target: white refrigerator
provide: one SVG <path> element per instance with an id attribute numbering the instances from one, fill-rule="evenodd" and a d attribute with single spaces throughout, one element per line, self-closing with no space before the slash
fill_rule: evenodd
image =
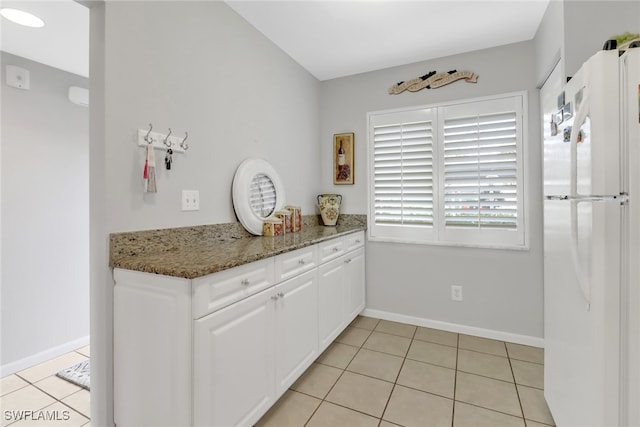
<path id="1" fill-rule="evenodd" d="M 640 47 L 622 53 L 617 50 L 601 51 L 588 60 L 566 85 L 548 83 L 540 91 L 544 120 L 544 331 L 545 337 L 544 394 L 557 426 L 603 427 L 612 426 L 640 426 L 640 169 Z"/>

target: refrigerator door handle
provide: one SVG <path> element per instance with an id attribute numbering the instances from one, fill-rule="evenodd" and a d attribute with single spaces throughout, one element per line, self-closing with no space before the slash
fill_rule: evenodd
<path id="1" fill-rule="evenodd" d="M 583 90 L 583 99 L 581 105 L 576 113 L 570 135 L 570 193 L 571 197 L 577 197 L 577 146 L 581 128 L 585 122 L 589 114 L 589 95 L 586 86 Z"/>
<path id="2" fill-rule="evenodd" d="M 573 267 L 575 272 L 580 290 L 583 297 L 587 304 L 586 307 L 586 311 L 590 311 L 590 301 L 591 297 L 590 292 L 590 285 L 589 276 L 585 268 L 581 262 L 579 253 L 578 218 L 578 204 L 585 201 L 578 199 L 572 199 L 570 202 L 570 214 L 571 232 L 570 249 Z"/>

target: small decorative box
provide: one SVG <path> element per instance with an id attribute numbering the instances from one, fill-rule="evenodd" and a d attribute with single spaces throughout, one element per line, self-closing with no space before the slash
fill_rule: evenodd
<path id="1" fill-rule="evenodd" d="M 275 236 L 284 234 L 284 230 L 282 220 L 278 219 L 268 219 L 263 222 L 263 236 Z"/>
<path id="2" fill-rule="evenodd" d="M 295 206 L 287 205 L 289 206 L 285 206 L 285 209 L 291 212 L 291 216 L 292 216 L 291 220 L 292 224 L 293 232 L 297 232 L 301 231 L 302 227 L 302 218 L 301 209 L 299 206 Z"/>
<path id="3" fill-rule="evenodd" d="M 292 214 L 289 210 L 283 209 L 284 210 L 279 210 L 275 212 L 275 217 L 281 220 L 282 220 L 284 227 L 284 233 L 293 233 Z"/>

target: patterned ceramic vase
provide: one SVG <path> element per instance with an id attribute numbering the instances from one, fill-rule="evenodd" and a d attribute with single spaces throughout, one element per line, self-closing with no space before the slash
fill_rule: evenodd
<path id="1" fill-rule="evenodd" d="M 335 226 L 337 222 L 339 214 L 341 204 L 342 200 L 342 196 L 338 194 L 322 194 L 317 196 L 318 204 L 323 222 L 325 226 Z"/>

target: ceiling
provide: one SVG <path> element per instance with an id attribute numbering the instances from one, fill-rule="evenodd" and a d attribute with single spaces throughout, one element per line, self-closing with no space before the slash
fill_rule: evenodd
<path id="1" fill-rule="evenodd" d="M 0 50 L 76 74 L 87 77 L 89 73 L 89 9 L 72 0 L 0 0 L 0 7 L 15 8 L 34 14 L 45 21 L 45 26 L 41 28 L 30 28 L 19 25 L 2 18 L 0 22 L 1 29 Z"/>
<path id="2" fill-rule="evenodd" d="M 228 0 L 225 2 L 317 78 L 324 80 L 502 45 L 533 39 L 550 0 L 506 0 L 498 1 L 476 0 L 435 0 L 301 1 L 243 1 Z"/>
<path id="3" fill-rule="evenodd" d="M 319 80 L 324 80 L 532 39 L 535 35 L 549 0 L 505 0 L 499 1 L 477 0 L 418 0 L 410 1 L 398 0 L 320 1 L 298 0 L 281 1 L 265 0 L 259 1 L 227 0 L 226 3 Z M 1 18 L 1 50 L 80 75 L 88 76 L 89 29 L 89 9 L 71 0 L 0 0 L 0 6 L 17 8 L 39 15 L 48 24 L 42 29 L 33 29 L 19 26 Z"/>

